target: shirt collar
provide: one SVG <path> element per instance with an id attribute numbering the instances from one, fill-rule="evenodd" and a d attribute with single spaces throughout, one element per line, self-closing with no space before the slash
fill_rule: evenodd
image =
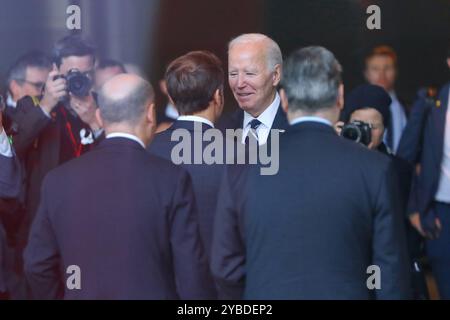
<path id="1" fill-rule="evenodd" d="M 6 105 L 11 107 L 16 108 L 17 104 L 17 102 L 15 102 L 10 94 L 8 92 L 6 103 Z"/>
<path id="2" fill-rule="evenodd" d="M 115 133 L 111 133 L 106 136 L 106 139 L 119 137 L 129 139 L 135 141 L 140 144 L 144 149 L 145 147 L 145 145 L 141 139 L 140 139 L 136 136 L 128 133 L 118 132 L 113 132 Z"/>
<path id="3" fill-rule="evenodd" d="M 165 115 L 169 118 L 173 119 L 177 119 L 179 115 L 179 114 L 175 106 L 170 103 L 168 103 L 165 110 Z"/>
<path id="4" fill-rule="evenodd" d="M 177 118 L 177 120 L 182 121 L 191 121 L 200 122 L 210 126 L 213 128 L 214 128 L 214 124 L 209 120 L 205 118 L 199 116 L 191 115 L 182 115 Z"/>
<path id="5" fill-rule="evenodd" d="M 279 108 L 280 102 L 280 97 L 277 91 L 275 97 L 273 101 L 256 119 L 257 119 L 266 127 L 270 129 L 271 128 Z M 243 128 L 246 128 L 253 119 L 255 119 L 253 116 L 248 113 L 244 111 L 244 117 Z"/>
<path id="6" fill-rule="evenodd" d="M 300 116 L 290 121 L 290 125 L 293 125 L 304 122 L 315 122 L 325 124 L 331 126 L 333 126 L 331 122 L 328 120 L 320 117 L 314 116 Z"/>

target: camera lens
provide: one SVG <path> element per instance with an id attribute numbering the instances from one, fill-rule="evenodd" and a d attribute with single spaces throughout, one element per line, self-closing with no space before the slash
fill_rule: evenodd
<path id="1" fill-rule="evenodd" d="M 358 142 L 361 140 L 361 131 L 356 127 L 349 126 L 345 128 L 342 133 L 342 136 L 350 140 L 352 140 Z"/>

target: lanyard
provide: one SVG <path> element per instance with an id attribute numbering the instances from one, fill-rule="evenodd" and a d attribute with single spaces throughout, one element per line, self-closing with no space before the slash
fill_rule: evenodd
<path id="1" fill-rule="evenodd" d="M 62 106 L 60 107 L 61 113 L 62 113 L 65 120 L 65 127 L 69 135 L 72 145 L 74 153 L 75 158 L 77 158 L 81 156 L 81 154 L 83 147 L 81 143 L 77 143 L 77 142 L 73 133 L 73 131 L 72 126 L 67 117 L 67 113 L 64 107 Z"/>

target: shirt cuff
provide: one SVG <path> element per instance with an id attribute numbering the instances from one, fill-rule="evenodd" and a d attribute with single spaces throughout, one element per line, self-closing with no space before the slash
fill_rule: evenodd
<path id="1" fill-rule="evenodd" d="M 51 117 L 50 113 L 49 113 L 46 111 L 41 107 L 40 108 L 45 115 L 49 118 L 51 119 Z"/>
<path id="2" fill-rule="evenodd" d="M 10 143 L 5 131 L 5 130 L 2 129 L 2 131 L 0 134 L 0 155 L 2 155 L 8 157 L 13 157 L 13 155 Z"/>

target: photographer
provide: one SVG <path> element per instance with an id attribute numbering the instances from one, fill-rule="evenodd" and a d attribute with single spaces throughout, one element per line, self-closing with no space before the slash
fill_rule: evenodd
<path id="1" fill-rule="evenodd" d="M 25 203 L 26 213 L 19 230 L 18 249 L 19 262 L 21 258 L 21 252 L 26 243 L 29 229 L 40 199 L 40 188 L 44 177 L 49 171 L 65 162 L 78 157 L 92 149 L 102 132 L 95 116 L 97 107 L 92 91 L 93 81 L 95 74 L 95 49 L 76 34 L 64 38 L 56 43 L 53 53 L 53 70 L 49 73 L 41 98 L 27 96 L 19 101 L 11 120 L 16 123 L 17 132 L 13 138 L 13 144 L 18 155 L 26 166 L 27 182 Z M 21 272 L 21 262 L 17 272 Z"/>
<path id="2" fill-rule="evenodd" d="M 382 87 L 375 85 L 361 85 L 356 88 L 346 97 L 344 109 L 341 126 L 346 123 L 340 132 L 342 136 L 352 139 L 358 136 L 351 131 L 360 129 L 362 138 L 360 142 L 368 147 L 368 148 L 385 154 L 391 158 L 397 175 L 398 185 L 396 198 L 398 199 L 401 210 L 405 215 L 405 226 L 411 266 L 414 271 L 412 275 L 413 294 L 415 299 L 427 299 L 428 295 L 422 270 L 420 260 L 423 255 L 421 248 L 422 244 L 420 236 L 412 227 L 409 222 L 406 211 L 411 185 L 412 166 L 406 161 L 393 154 L 383 141 L 385 130 L 389 125 L 391 119 L 389 107 L 391 103 L 391 99 L 388 94 Z"/>

